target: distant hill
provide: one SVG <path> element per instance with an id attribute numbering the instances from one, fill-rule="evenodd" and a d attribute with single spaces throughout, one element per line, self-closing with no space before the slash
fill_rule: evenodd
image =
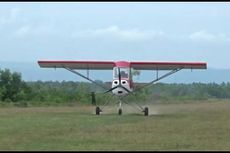
<path id="1" fill-rule="evenodd" d="M 35 81 L 39 80 L 44 81 L 64 81 L 62 80 L 69 81 L 85 81 L 85 80 L 74 74 L 64 69 L 56 69 L 40 68 L 37 62 L 32 63 L 6 62 L 0 62 L 0 69 L 3 69 L 8 68 L 12 71 L 20 72 L 22 76 L 22 79 L 26 81 Z M 171 83 L 187 83 L 198 82 L 205 83 L 216 82 L 214 83 L 230 82 L 230 69 L 219 69 L 209 68 L 209 66 L 207 70 L 182 70 L 160 81 L 160 82 Z M 90 76 L 95 80 L 111 81 L 112 77 L 112 70 L 108 70 L 106 71 L 90 71 Z M 141 75 L 137 77 L 134 77 L 134 80 L 138 82 L 147 82 L 151 81 L 151 79 L 156 77 L 156 72 L 154 71 L 141 71 Z M 166 72 L 167 71 L 160 71 L 159 74 L 160 75 Z M 86 71 L 80 71 L 81 73 L 86 74 Z"/>

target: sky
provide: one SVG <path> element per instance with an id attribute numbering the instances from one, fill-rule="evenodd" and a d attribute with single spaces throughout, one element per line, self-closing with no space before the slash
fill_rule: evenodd
<path id="1" fill-rule="evenodd" d="M 39 60 L 111 60 L 115 61 L 119 60 L 136 61 L 170 61 L 207 62 L 208 66 L 212 68 L 230 69 L 230 2 L 129 2 L 29 2 L 0 2 L 0 62 L 31 62 L 35 63 Z"/>

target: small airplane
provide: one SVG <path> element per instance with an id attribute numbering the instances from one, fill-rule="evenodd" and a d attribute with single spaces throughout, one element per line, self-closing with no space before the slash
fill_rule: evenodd
<path id="1" fill-rule="evenodd" d="M 103 93 L 107 93 L 111 92 L 119 98 L 118 102 L 119 106 L 118 113 L 120 116 L 122 113 L 122 98 L 134 93 L 142 88 L 152 84 L 166 77 L 183 69 L 207 69 L 207 64 L 203 62 L 146 62 L 137 62 L 119 61 L 113 62 L 115 61 L 48 61 L 42 60 L 44 61 L 38 61 L 39 66 L 45 68 L 63 68 L 78 75 L 79 76 L 107 90 Z M 150 82 L 141 87 L 134 89 L 134 84 L 131 71 L 132 69 L 137 70 L 155 70 L 157 73 L 156 77 Z M 89 70 L 113 70 L 113 80 L 110 89 L 89 78 Z M 148 106 L 144 108 L 138 105 L 145 116 L 149 116 L 149 111 Z M 170 71 L 161 76 L 158 76 L 158 70 L 166 70 Z M 99 115 L 102 110 L 99 106 L 96 106 L 96 115 Z M 80 73 L 75 69 L 82 70 L 87 70 L 87 76 Z"/>

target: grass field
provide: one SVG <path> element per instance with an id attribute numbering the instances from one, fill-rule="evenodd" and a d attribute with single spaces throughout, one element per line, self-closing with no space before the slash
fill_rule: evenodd
<path id="1" fill-rule="evenodd" d="M 116 107 L 112 106 L 99 116 L 94 115 L 94 107 L 90 106 L 56 107 L 36 107 L 18 108 L 14 107 L 8 108 L 0 108 L 0 150 L 32 150 L 36 151 L 45 150 L 55 151 L 62 150 L 139 150 L 218 150 L 230 150 L 230 101 L 213 101 L 178 104 L 157 104 L 149 106 L 150 110 L 150 115 L 146 117 L 143 114 L 128 107 L 123 108 L 124 113 L 121 117 L 117 115 Z"/>

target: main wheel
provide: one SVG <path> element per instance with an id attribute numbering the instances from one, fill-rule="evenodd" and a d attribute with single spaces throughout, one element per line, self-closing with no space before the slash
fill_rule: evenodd
<path id="1" fill-rule="evenodd" d="M 144 115 L 147 116 L 149 115 L 148 107 L 145 107 L 144 110 Z"/>
<path id="2" fill-rule="evenodd" d="M 96 115 L 100 115 L 100 111 L 101 111 L 99 107 L 96 107 Z"/>
<path id="3" fill-rule="evenodd" d="M 121 107 L 118 111 L 118 114 L 121 115 L 122 115 L 122 111 Z"/>

